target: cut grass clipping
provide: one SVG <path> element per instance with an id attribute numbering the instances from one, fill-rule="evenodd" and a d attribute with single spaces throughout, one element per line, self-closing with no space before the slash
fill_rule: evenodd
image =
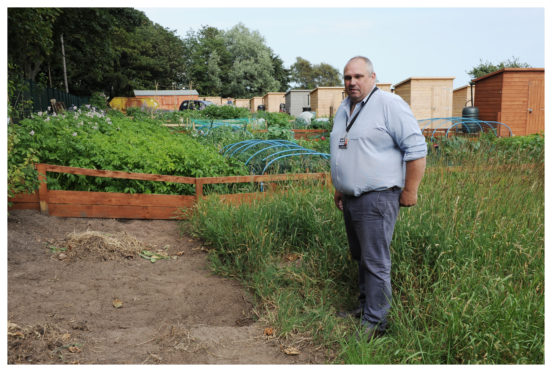
<path id="1" fill-rule="evenodd" d="M 58 244 L 49 246 L 51 252 L 55 254 L 59 260 L 93 258 L 101 261 L 133 259 L 140 257 L 148 260 L 153 263 L 162 259 L 169 259 L 170 257 L 167 253 L 161 250 L 154 251 L 154 249 L 127 233 L 123 232 L 112 234 L 96 231 L 87 231 L 83 232 L 76 232 L 68 234 L 64 241 Z"/>

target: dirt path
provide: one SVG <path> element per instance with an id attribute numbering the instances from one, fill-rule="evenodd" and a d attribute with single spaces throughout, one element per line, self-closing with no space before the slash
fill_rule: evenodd
<path id="1" fill-rule="evenodd" d="M 284 345 L 276 338 L 265 335 L 265 326 L 256 321 L 247 294 L 236 282 L 213 275 L 207 268 L 206 255 L 199 242 L 180 235 L 178 222 L 131 220 L 61 218 L 44 216 L 35 211 L 11 211 L 8 220 L 8 362 L 41 364 L 60 363 L 101 364 L 297 364 L 324 363 L 322 355 L 299 348 L 299 355 L 288 355 L 291 344 Z M 142 257 L 101 256 L 98 250 L 82 248 L 102 245 L 98 237 L 119 241 L 125 237 L 143 251 L 158 252 L 164 258 L 153 263 Z M 69 234 L 81 237 L 95 231 L 96 240 L 69 242 Z"/>

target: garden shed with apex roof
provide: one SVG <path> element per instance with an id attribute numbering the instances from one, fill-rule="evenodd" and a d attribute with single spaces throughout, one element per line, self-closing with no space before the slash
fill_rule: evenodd
<path id="1" fill-rule="evenodd" d="M 461 117 L 463 108 L 469 106 L 473 106 L 472 97 L 472 89 L 475 98 L 475 86 L 465 85 L 464 86 L 457 88 L 453 90 L 453 96 L 452 117 Z"/>
<path id="2" fill-rule="evenodd" d="M 288 90 L 285 94 L 285 111 L 292 116 L 296 117 L 302 113 L 304 108 L 310 107 L 310 95 L 309 97 L 310 90 L 306 89 L 294 89 Z"/>
<path id="3" fill-rule="evenodd" d="M 200 100 L 212 102 L 214 104 L 220 106 L 222 105 L 222 97 L 210 96 L 200 96 L 198 99 Z"/>
<path id="4" fill-rule="evenodd" d="M 250 100 L 249 107 L 251 112 L 253 113 L 257 112 L 257 108 L 259 105 L 263 105 L 263 97 L 255 96 L 257 97 L 252 97 Z"/>
<path id="5" fill-rule="evenodd" d="M 250 109 L 250 99 L 237 98 L 234 101 L 234 105 L 237 107 Z"/>
<path id="6" fill-rule="evenodd" d="M 474 100 L 475 106 L 479 108 L 479 119 L 504 123 L 511 129 L 514 135 L 527 135 L 537 133 L 544 133 L 545 122 L 544 117 L 544 68 L 505 68 L 472 80 L 476 83 L 477 93 Z M 498 126 L 498 136 L 509 136 L 509 131 L 502 126 Z"/>
<path id="7" fill-rule="evenodd" d="M 333 117 L 336 113 L 341 103 L 345 97 L 345 91 L 344 87 L 318 87 L 310 91 L 310 99 L 312 111 L 316 112 L 316 117 Z"/>
<path id="8" fill-rule="evenodd" d="M 419 120 L 433 118 L 452 117 L 452 105 L 453 83 L 454 77 L 411 77 L 396 84 L 395 85 L 395 93 L 403 98 L 410 106 L 414 115 Z"/>
<path id="9" fill-rule="evenodd" d="M 376 85 L 380 90 L 388 92 L 391 92 L 391 88 L 392 84 L 390 83 L 383 83 L 377 82 Z"/>
<path id="10" fill-rule="evenodd" d="M 280 112 L 280 106 L 281 104 L 285 104 L 285 93 L 283 92 L 267 92 L 263 97 L 263 103 L 261 103 L 265 106 L 265 110 L 268 112 Z"/>

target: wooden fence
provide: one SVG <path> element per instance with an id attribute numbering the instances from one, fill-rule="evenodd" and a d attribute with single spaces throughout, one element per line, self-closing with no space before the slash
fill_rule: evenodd
<path id="1" fill-rule="evenodd" d="M 324 183 L 330 183 L 328 173 L 316 173 L 261 175 L 218 177 L 204 177 L 200 178 L 124 172 L 120 171 L 98 170 L 46 164 L 36 164 L 40 185 L 38 191 L 32 194 L 20 194 L 8 200 L 13 203 L 10 209 L 29 209 L 40 210 L 43 214 L 62 217 L 121 218 L 144 219 L 183 219 L 183 209 L 192 208 L 200 199 L 204 197 L 203 186 L 207 184 L 240 183 L 253 183 L 298 180 L 319 180 Z M 180 183 L 195 185 L 195 195 L 133 194 L 122 193 L 54 190 L 48 190 L 46 179 L 46 172 L 63 173 L 90 176 L 111 178 Z M 254 192 L 252 193 L 224 194 L 218 194 L 221 202 L 240 203 L 263 197 L 268 193 Z"/>

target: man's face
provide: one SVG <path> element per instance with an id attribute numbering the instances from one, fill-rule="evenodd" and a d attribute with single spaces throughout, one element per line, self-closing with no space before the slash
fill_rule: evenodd
<path id="1" fill-rule="evenodd" d="M 373 88 L 375 83 L 376 77 L 375 73 L 369 73 L 365 62 L 361 59 L 354 59 L 347 64 L 344 70 L 344 74 L 345 90 L 351 101 L 351 102 L 356 103 L 360 102 Z"/>

